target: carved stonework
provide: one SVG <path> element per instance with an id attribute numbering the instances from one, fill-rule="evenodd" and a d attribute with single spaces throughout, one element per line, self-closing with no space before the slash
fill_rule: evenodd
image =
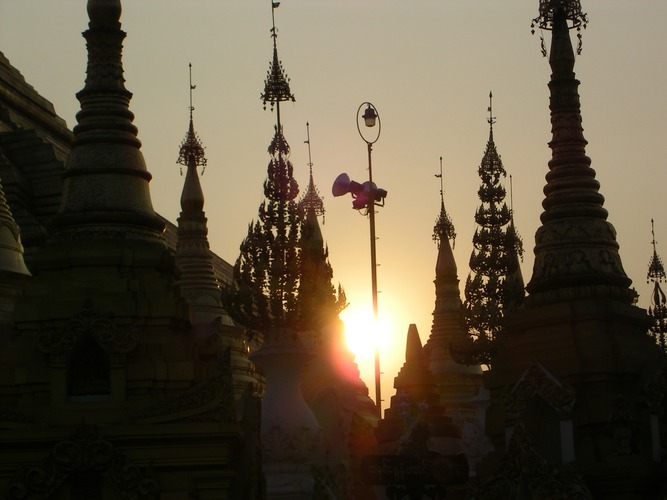
<path id="1" fill-rule="evenodd" d="M 178 421 L 211 422 L 232 422 L 236 420 L 234 401 L 233 387 L 229 365 L 228 350 L 226 355 L 217 365 L 208 379 L 177 396 L 139 411 L 133 414 L 132 420 L 151 423 Z"/>
<path id="2" fill-rule="evenodd" d="M 563 244 L 564 241 L 569 240 L 584 241 L 592 245 L 595 241 L 606 242 L 610 240 L 616 240 L 616 232 L 611 224 L 602 220 L 598 220 L 586 221 L 586 224 L 576 224 L 569 220 L 563 220 L 550 222 L 548 232 L 542 228 L 537 231 L 536 236 L 536 244 Z"/>
<path id="3" fill-rule="evenodd" d="M 72 351 L 82 337 L 89 334 L 101 348 L 110 355 L 121 355 L 132 351 L 136 346 L 137 342 L 135 328 L 119 329 L 113 320 L 113 315 L 104 315 L 95 309 L 91 300 L 87 300 L 84 304 L 83 309 L 60 329 L 49 329 L 40 334 L 37 341 L 37 347 L 43 352 L 52 355 L 55 362 L 64 361 L 65 355 Z"/>
<path id="4" fill-rule="evenodd" d="M 553 221 L 538 230 L 536 236 L 536 259 L 534 267 L 533 281 L 556 278 L 578 277 L 591 274 L 616 276 L 620 280 L 627 280 L 622 265 L 615 239 L 615 232 L 612 225 L 603 220 L 587 219 L 585 223 L 576 224 L 569 220 Z"/>
<path id="5" fill-rule="evenodd" d="M 121 60 L 122 46 L 122 42 L 126 35 L 124 31 L 118 30 L 114 32 L 105 31 L 101 33 L 96 30 L 89 30 L 83 34 L 88 43 L 88 47 L 89 59 L 87 69 L 87 85 L 94 84 L 98 86 L 102 85 L 106 88 L 126 91 L 124 85 L 123 69 Z"/>
<path id="6" fill-rule="evenodd" d="M 572 387 L 561 382 L 551 374 L 538 362 L 534 362 L 524 373 L 520 379 L 509 392 L 504 395 L 502 403 L 508 419 L 514 421 L 520 416 L 529 400 L 536 394 L 540 397 L 556 411 L 561 418 L 570 417 L 575 401 L 575 392 Z"/>
<path id="7" fill-rule="evenodd" d="M 47 500 L 73 473 L 88 472 L 100 474 L 115 486 L 120 498 L 124 500 L 157 500 L 160 495 L 160 489 L 156 481 L 148 477 L 145 471 L 133 464 L 110 442 L 103 439 L 94 428 L 82 423 L 71 437 L 56 443 L 41 465 L 35 465 L 22 469 L 10 484 L 4 498 L 8 500 Z"/>

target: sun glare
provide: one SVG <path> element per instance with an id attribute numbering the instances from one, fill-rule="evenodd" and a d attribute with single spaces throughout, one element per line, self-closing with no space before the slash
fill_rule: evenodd
<path id="1" fill-rule="evenodd" d="M 376 346 L 382 347 L 388 338 L 388 333 L 389 329 L 387 321 L 380 317 L 376 323 L 372 316 L 372 312 L 363 310 L 346 310 L 340 315 L 345 324 L 345 332 L 347 345 L 359 361 L 372 357 Z"/>

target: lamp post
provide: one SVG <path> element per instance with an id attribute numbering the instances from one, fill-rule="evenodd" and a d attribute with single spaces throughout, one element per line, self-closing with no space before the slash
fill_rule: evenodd
<path id="1" fill-rule="evenodd" d="M 358 131 L 361 137 L 367 144 L 369 189 L 372 191 L 368 197 L 366 207 L 369 219 L 370 229 L 371 278 L 372 294 L 373 316 L 376 338 L 375 337 L 374 356 L 375 382 L 376 403 L 379 417 L 382 418 L 381 403 L 382 403 L 381 394 L 380 348 L 380 344 L 377 337 L 378 319 L 378 301 L 377 278 L 376 246 L 375 225 L 375 206 L 376 202 L 375 187 L 373 183 L 372 170 L 372 146 L 379 138 L 381 131 L 381 122 L 375 106 L 369 102 L 364 102 L 359 107 L 357 113 L 357 125 Z M 366 128 L 373 128 L 377 125 L 377 133 L 372 141 L 365 136 L 360 125 L 360 115 L 361 111 L 364 106 L 366 106 L 362 117 Z"/>
<path id="2" fill-rule="evenodd" d="M 380 120 L 376 109 L 370 102 L 363 102 L 357 110 L 357 127 L 360 135 L 367 145 L 368 157 L 368 166 L 369 180 L 361 184 L 351 180 L 349 176 L 345 173 L 340 174 L 333 183 L 332 194 L 337 197 L 350 193 L 353 199 L 352 207 L 360 211 L 365 210 L 364 215 L 368 215 L 370 224 L 371 273 L 372 289 L 373 313 L 374 324 L 377 330 L 378 318 L 377 277 L 375 222 L 375 206 L 384 206 L 384 201 L 387 195 L 387 191 L 376 186 L 372 179 L 372 145 L 378 140 L 381 130 Z M 380 357 L 380 346 L 376 338 L 375 349 L 375 376 L 376 402 L 379 418 L 382 416 L 381 408 Z M 372 129 L 377 124 L 376 134 L 372 140 L 365 136 L 360 125 L 360 118 L 363 118 L 364 126 Z M 361 109 L 366 106 L 365 112 L 361 116 Z"/>

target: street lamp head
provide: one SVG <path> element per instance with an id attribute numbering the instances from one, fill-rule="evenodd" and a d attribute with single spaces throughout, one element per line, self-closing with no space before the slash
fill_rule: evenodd
<path id="1" fill-rule="evenodd" d="M 374 127 L 376 123 L 377 115 L 372 105 L 369 102 L 363 116 L 364 122 L 367 127 Z"/>
<path id="2" fill-rule="evenodd" d="M 357 128 L 360 135 L 365 142 L 371 147 L 379 138 L 381 131 L 381 122 L 379 114 L 376 107 L 371 102 L 363 102 L 359 107 L 357 111 Z M 370 132 L 365 129 L 374 128 L 374 132 Z M 365 127 L 361 127 L 362 119 Z M 366 137 L 365 134 L 370 134 L 371 137 Z M 362 115 L 362 108 L 365 108 Z M 374 133 L 374 137 L 372 137 L 373 133 Z"/>

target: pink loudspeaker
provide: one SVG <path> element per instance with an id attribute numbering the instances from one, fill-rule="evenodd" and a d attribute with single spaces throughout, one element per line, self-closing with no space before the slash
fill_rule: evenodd
<path id="1" fill-rule="evenodd" d="M 341 173 L 335 180 L 332 187 L 332 193 L 334 197 L 342 196 L 350 192 L 350 185 L 351 181 L 349 176 L 345 173 Z"/>
<path id="2" fill-rule="evenodd" d="M 336 197 L 342 196 L 348 193 L 352 193 L 353 197 L 358 193 L 364 189 L 364 186 L 354 181 L 350 180 L 349 176 L 345 173 L 341 173 L 336 179 L 332 187 L 332 194 Z"/>

